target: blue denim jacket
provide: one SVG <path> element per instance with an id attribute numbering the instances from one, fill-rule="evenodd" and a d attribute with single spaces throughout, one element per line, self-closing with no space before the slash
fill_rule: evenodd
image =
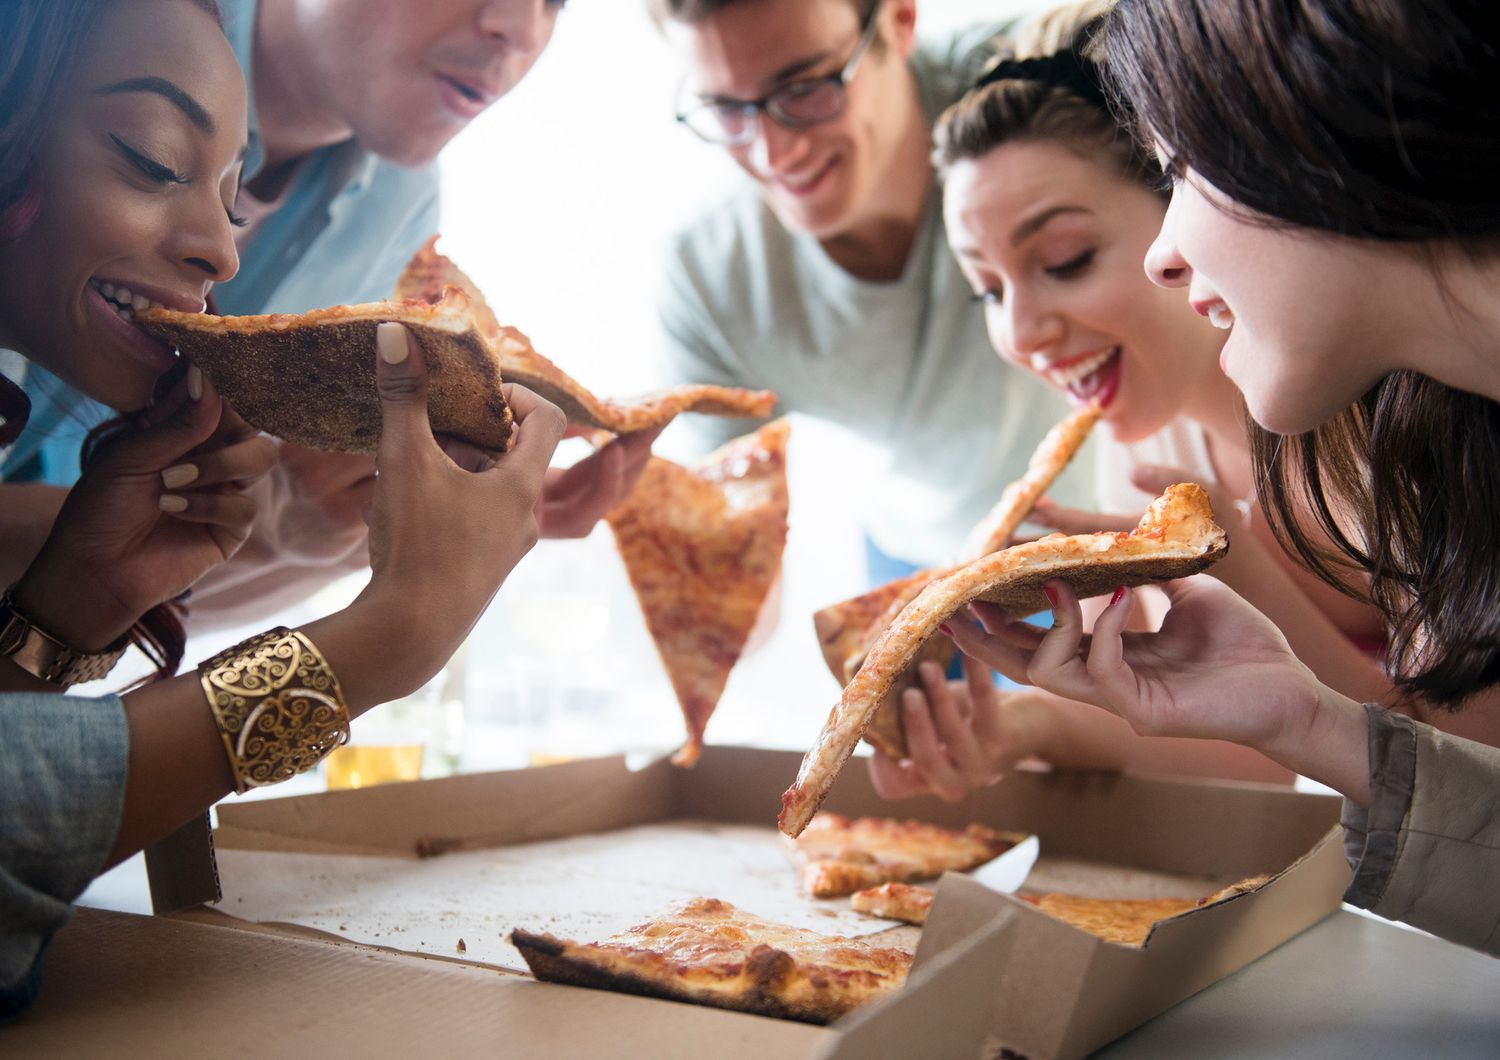
<path id="1" fill-rule="evenodd" d="M 120 825 L 128 765 L 128 733 L 122 700 L 114 695 L 90 698 L 41 693 L 0 693 L 0 1023 L 18 1014 L 32 1002 L 40 981 L 41 961 L 50 938 L 68 920 L 72 904 L 104 866 Z"/>

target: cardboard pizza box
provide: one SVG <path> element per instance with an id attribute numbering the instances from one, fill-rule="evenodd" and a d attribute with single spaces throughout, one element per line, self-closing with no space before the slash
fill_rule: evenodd
<path id="1" fill-rule="evenodd" d="M 1275 877 L 1255 892 L 1160 923 L 1143 950 L 1110 945 L 962 876 L 945 877 L 905 989 L 824 1029 L 677 1003 L 535 982 L 514 967 L 501 937 L 512 911 L 551 901 L 562 919 L 605 912 L 644 920 L 691 888 L 711 843 L 772 842 L 779 797 L 801 762 L 797 753 L 710 746 L 695 770 L 680 770 L 661 759 L 634 771 L 619 757 L 298 797 L 223 804 L 212 846 L 201 828 L 186 830 L 148 860 L 157 918 L 90 914 L 123 953 L 148 946 L 198 973 L 186 977 L 194 1014 L 177 1031 L 300 1002 L 303 1013 L 290 1022 L 259 1020 L 257 1044 L 273 1051 L 303 1050 L 342 1034 L 351 1053 L 406 1054 L 424 1040 L 416 1023 L 443 1023 L 434 1041 L 508 1042 L 517 1055 L 699 1055 L 706 1041 L 718 1056 L 861 1057 L 976 1057 L 1008 1048 L 1032 1057 L 1084 1055 L 1272 949 L 1336 909 L 1349 872 L 1334 836 L 1339 800 L 1266 785 L 1021 770 L 956 806 L 927 797 L 890 804 L 876 796 L 860 761 L 846 769 L 825 808 L 843 813 L 906 816 L 957 826 L 973 821 L 1040 835 L 1043 855 L 1032 876 L 1060 889 L 1133 897 L 1202 894 L 1257 873 Z M 620 877 L 592 881 L 571 861 L 565 878 L 548 883 L 543 862 L 587 855 L 594 843 L 627 866 Z M 331 976 L 341 998 L 386 997 L 378 1017 L 351 1026 L 346 1012 L 311 1013 Z M 93 1019 L 49 1021 L 44 1007 L 31 1022 L 81 1046 Z M 246 965 L 267 970 L 247 996 L 242 982 Z M 409 978 L 410 1000 L 394 986 Z M 648 845 L 630 855 L 631 836 Z M 452 1002 L 438 980 L 454 982 Z"/>

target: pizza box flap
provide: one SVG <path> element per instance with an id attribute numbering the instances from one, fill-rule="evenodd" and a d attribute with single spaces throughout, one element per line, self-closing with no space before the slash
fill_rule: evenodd
<path id="1" fill-rule="evenodd" d="M 996 983 L 986 1007 L 993 1017 L 993 1042 L 1030 1057 L 1080 1058 L 1254 960 L 1337 909 L 1350 875 L 1336 827 L 1306 854 L 1256 890 L 1158 922 L 1142 948 L 1112 944 L 1061 921 L 1012 896 L 993 893 L 966 876 L 951 873 L 943 877 L 913 965 L 917 970 L 966 940 L 973 931 L 1001 919 L 1013 928 L 1006 936 L 1007 974 Z"/>

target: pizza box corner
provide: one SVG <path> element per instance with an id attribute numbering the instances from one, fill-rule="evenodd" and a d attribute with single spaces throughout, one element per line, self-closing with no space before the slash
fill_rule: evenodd
<path id="1" fill-rule="evenodd" d="M 845 770 L 824 808 L 849 815 L 902 816 L 960 828 L 971 821 L 1040 836 L 1042 856 L 1034 873 L 1101 896 L 1156 897 L 1178 880 L 1190 897 L 1249 876 L 1271 875 L 1270 882 L 1249 893 L 1159 923 L 1143 948 L 1112 945 L 955 873 L 943 878 L 905 989 L 826 1028 L 670 1002 L 536 982 L 470 944 L 435 952 L 402 936 L 361 937 L 357 923 L 344 935 L 299 918 L 243 919 L 221 893 L 234 893 L 237 875 L 277 857 L 335 858 L 396 867 L 381 887 L 432 887 L 423 867 L 448 858 L 418 857 L 439 852 L 499 850 L 679 822 L 773 828 L 781 792 L 796 773 L 801 756 L 790 752 L 710 746 L 694 770 L 677 769 L 662 759 L 634 771 L 618 756 L 519 770 L 222 805 L 212 839 L 204 821 L 180 832 L 146 858 L 160 931 L 196 933 L 186 946 L 286 947 L 290 968 L 334 964 L 356 989 L 363 977 L 424 979 L 453 964 L 480 977 L 512 1045 L 547 1042 L 554 1055 L 608 1053 L 687 1055 L 682 1036 L 714 1041 L 719 1056 L 970 1057 L 1005 1047 L 1027 1056 L 1083 1056 L 1266 953 L 1336 909 L 1349 874 L 1337 838 L 1338 799 L 1269 785 L 1021 769 L 957 806 L 928 797 L 893 803 L 878 798 L 858 760 Z M 445 1026 L 467 1026 L 476 1013 L 454 1001 Z M 248 1002 L 224 998 L 225 1019 Z M 644 920 L 672 903 L 666 892 Z"/>

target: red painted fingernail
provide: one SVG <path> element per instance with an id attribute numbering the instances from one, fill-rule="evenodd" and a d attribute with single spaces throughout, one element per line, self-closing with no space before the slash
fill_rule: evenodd
<path id="1" fill-rule="evenodd" d="M 1125 597 L 1127 590 L 1125 586 L 1121 586 L 1116 589 L 1111 598 L 1109 606 L 1113 606 L 1121 601 Z"/>
<path id="2" fill-rule="evenodd" d="M 939 628 L 942 633 L 947 636 L 952 636 L 952 629 L 946 624 L 941 624 Z"/>
<path id="3" fill-rule="evenodd" d="M 1049 585 L 1043 585 L 1043 591 L 1052 606 L 1056 607 L 1058 603 L 1058 596 L 1056 590 Z"/>

